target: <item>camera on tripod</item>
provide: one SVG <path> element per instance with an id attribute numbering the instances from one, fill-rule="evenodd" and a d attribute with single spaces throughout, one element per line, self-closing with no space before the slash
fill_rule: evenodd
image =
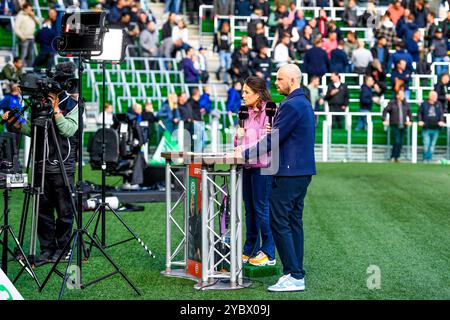
<path id="1" fill-rule="evenodd" d="M 23 95 L 29 96 L 29 104 L 31 108 L 32 115 L 50 115 L 53 110 L 52 103 L 48 97 L 50 93 L 58 94 L 65 90 L 69 93 L 75 93 L 78 87 L 78 79 L 74 77 L 75 69 L 75 65 L 71 62 L 57 64 L 56 68 L 48 71 L 44 70 L 40 73 L 34 72 L 25 73 L 21 78 L 19 86 Z"/>

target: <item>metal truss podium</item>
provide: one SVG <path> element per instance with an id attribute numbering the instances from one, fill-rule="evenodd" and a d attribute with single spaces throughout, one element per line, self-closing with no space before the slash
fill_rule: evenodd
<path id="1" fill-rule="evenodd" d="M 225 290 L 245 288 L 252 284 L 248 281 L 244 281 L 242 258 L 242 159 L 230 158 L 224 154 L 176 152 L 161 154 L 166 160 L 166 270 L 161 273 L 168 276 L 185 278 L 198 281 L 194 288 L 201 290 Z M 188 167 L 193 164 L 198 165 L 201 169 L 201 277 L 197 277 L 188 273 L 189 213 L 189 201 L 188 197 L 189 187 L 188 177 L 189 173 Z M 220 219 L 223 204 L 221 199 L 228 198 L 229 223 L 226 233 L 221 232 Z M 181 187 L 183 191 L 180 197 L 173 203 L 171 187 L 172 176 Z M 173 168 L 181 168 L 185 170 L 184 181 L 180 181 L 174 173 Z M 183 204 L 182 217 L 175 215 L 175 209 Z M 175 240 L 173 230 L 178 230 L 181 235 L 180 241 Z M 182 165 L 173 165 L 174 160 L 181 161 L 182 158 Z M 230 182 L 224 185 L 217 181 L 225 179 Z M 176 256 L 182 256 L 184 260 L 176 261 Z M 171 249 L 174 241 L 176 245 L 174 250 Z M 176 267 L 181 269 L 172 269 Z"/>

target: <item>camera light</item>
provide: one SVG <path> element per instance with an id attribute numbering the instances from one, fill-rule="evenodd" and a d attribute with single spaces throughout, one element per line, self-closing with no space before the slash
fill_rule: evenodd
<path id="1" fill-rule="evenodd" d="M 106 62 L 117 62 L 121 61 L 124 57 L 125 50 L 124 29 L 116 29 L 110 28 L 104 35 L 102 51 L 100 55 L 100 51 L 92 52 L 91 56 L 91 60 L 95 61 Z"/>

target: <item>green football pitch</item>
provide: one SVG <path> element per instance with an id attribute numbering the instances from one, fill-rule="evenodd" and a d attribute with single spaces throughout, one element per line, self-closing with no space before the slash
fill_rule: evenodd
<path id="1" fill-rule="evenodd" d="M 112 248 L 108 251 L 118 264 L 143 292 L 141 297 L 136 296 L 126 282 L 117 275 L 83 290 L 66 290 L 64 299 L 186 299 L 190 300 L 215 299 L 398 299 L 450 299 L 450 167 L 434 165 L 336 163 L 332 164 L 318 164 L 318 175 L 314 177 L 307 196 L 304 213 L 306 291 L 299 293 L 268 293 L 266 288 L 277 280 L 278 276 L 254 278 L 251 288 L 232 291 L 197 291 L 193 289 L 194 281 L 164 277 L 160 273 L 165 267 L 165 204 L 147 204 L 144 212 L 133 212 L 121 213 L 124 219 L 144 241 L 156 255 L 155 259 L 150 258 L 137 242 L 131 242 Z M 42 293 L 38 292 L 33 280 L 24 274 L 18 282 L 17 287 L 25 299 L 56 299 L 62 279 L 54 275 Z M 113 270 L 97 250 L 83 266 L 83 280 L 88 281 Z M 109 243 L 127 238 L 127 234 L 117 221 L 109 217 L 107 221 L 107 239 Z M 17 232 L 23 197 L 21 191 L 15 190 L 11 202 L 11 219 Z M 379 268 L 380 281 L 378 289 L 368 289 L 372 267 Z M 84 176 L 90 180 L 99 181 L 100 174 L 87 169 Z M 38 276 L 42 281 L 50 267 L 46 266 L 35 269 Z M 10 262 L 10 273 L 15 275 L 19 267 Z M 108 178 L 109 183 L 117 182 L 117 178 Z"/>

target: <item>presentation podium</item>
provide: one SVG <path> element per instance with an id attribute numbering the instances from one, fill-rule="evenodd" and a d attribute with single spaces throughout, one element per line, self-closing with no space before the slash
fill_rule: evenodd
<path id="1" fill-rule="evenodd" d="M 242 257 L 242 171 L 243 159 L 228 157 L 224 154 L 212 153 L 172 152 L 161 154 L 166 160 L 165 174 L 166 182 L 166 269 L 161 273 L 166 276 L 190 279 L 198 283 L 193 287 L 200 290 L 214 289 L 219 290 L 239 289 L 247 287 L 252 283 L 244 281 Z M 182 190 L 181 194 L 176 200 L 172 196 L 172 177 L 174 184 Z M 175 170 L 184 170 L 184 177 L 182 182 L 175 174 Z"/>

